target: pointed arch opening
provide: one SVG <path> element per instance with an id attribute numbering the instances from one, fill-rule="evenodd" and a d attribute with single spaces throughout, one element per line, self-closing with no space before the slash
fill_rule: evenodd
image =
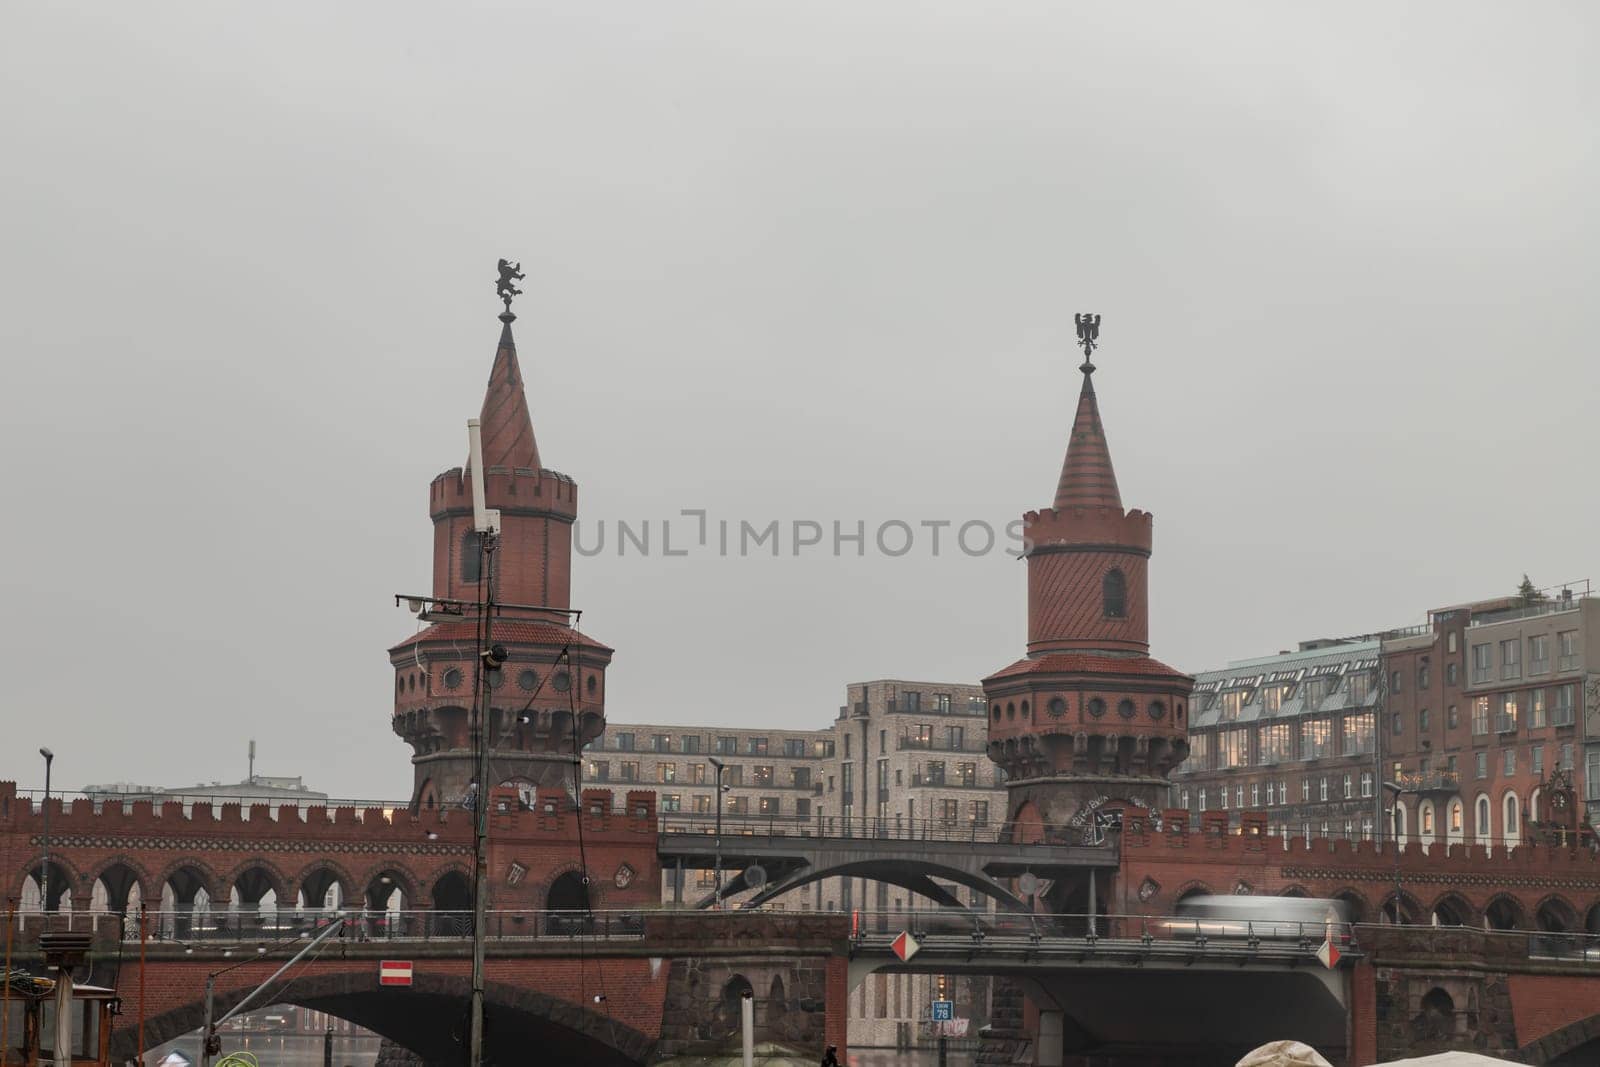
<path id="1" fill-rule="evenodd" d="M 753 986 L 747 978 L 741 974 L 734 974 L 724 984 L 712 1025 L 715 1039 L 724 1039 L 738 1032 L 742 1024 L 742 1000 L 754 997 Z"/>
<path id="2" fill-rule="evenodd" d="M 1433 906 L 1431 917 L 1432 924 L 1436 926 L 1472 926 L 1473 910 L 1466 900 L 1455 893 L 1443 895 Z"/>
<path id="3" fill-rule="evenodd" d="M 26 874 L 19 896 L 19 910 L 25 912 L 52 911 L 71 911 L 71 877 L 66 868 L 53 859 L 48 863 L 48 878 L 46 878 L 46 867 L 44 863 L 36 863 Z M 49 900 L 41 902 L 47 894 Z"/>
<path id="4" fill-rule="evenodd" d="M 447 870 L 436 879 L 431 890 L 432 914 L 429 918 L 432 931 L 439 936 L 467 936 L 472 933 L 474 905 L 472 881 L 462 870 Z"/>
<path id="5" fill-rule="evenodd" d="M 1541 902 L 1536 911 L 1535 921 L 1539 930 L 1550 933 L 1563 933 L 1575 931 L 1578 926 L 1578 917 L 1574 908 L 1565 900 L 1558 896 L 1552 896 Z"/>
<path id="6" fill-rule="evenodd" d="M 137 873 L 125 863 L 117 862 L 102 870 L 95 880 L 91 893 L 91 913 L 136 914 L 142 902 L 142 890 Z"/>
<path id="7" fill-rule="evenodd" d="M 1343 890 L 1335 894 L 1334 898 L 1345 903 L 1349 909 L 1350 919 L 1352 923 L 1366 922 L 1369 908 L 1368 900 L 1354 890 Z"/>
<path id="8" fill-rule="evenodd" d="M 160 901 L 160 936 L 180 940 L 189 936 L 197 927 L 208 924 L 212 903 L 208 877 L 199 867 L 186 865 L 171 871 L 162 882 Z"/>
<path id="9" fill-rule="evenodd" d="M 1491 900 L 1485 910 L 1484 917 L 1485 926 L 1489 929 L 1504 931 L 1515 930 L 1523 927 L 1523 915 L 1521 907 L 1512 896 L 1498 895 Z"/>

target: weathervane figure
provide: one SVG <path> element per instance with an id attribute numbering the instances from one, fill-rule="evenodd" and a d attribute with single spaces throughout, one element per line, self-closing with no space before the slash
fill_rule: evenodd
<path id="1" fill-rule="evenodd" d="M 1078 342 L 1085 352 L 1085 362 L 1082 368 L 1091 372 L 1093 368 L 1091 357 L 1098 344 L 1098 335 L 1101 319 L 1100 314 L 1075 314 L 1075 320 Z"/>
<path id="2" fill-rule="evenodd" d="M 513 297 L 521 294 L 522 290 L 515 287 L 513 283 L 525 278 L 520 268 L 520 262 L 513 264 L 505 259 L 499 259 L 498 264 L 499 277 L 497 285 L 497 294 L 504 303 L 507 313 L 509 313 Z"/>

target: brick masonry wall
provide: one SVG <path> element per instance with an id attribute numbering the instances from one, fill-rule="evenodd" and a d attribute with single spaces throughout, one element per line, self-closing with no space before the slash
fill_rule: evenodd
<path id="1" fill-rule="evenodd" d="M 644 941 L 589 942 L 583 955 L 562 944 L 538 940 L 493 943 L 487 969 L 490 1008 L 549 1021 L 588 1036 L 641 1061 L 649 1053 L 726 1050 L 738 1018 L 725 1007 L 724 991 L 735 975 L 749 982 L 757 1000 L 757 1037 L 811 1053 L 827 1041 L 845 1048 L 848 921 L 844 917 L 772 913 L 720 915 L 663 912 L 648 916 Z M 369 1026 L 375 994 L 392 1001 L 404 1013 L 410 989 L 385 990 L 377 985 L 377 968 L 383 955 L 412 960 L 417 1004 L 429 996 L 463 1000 L 471 971 L 466 942 L 346 943 L 334 939 L 324 953 L 300 969 L 284 999 L 310 1003 L 338 1015 L 340 998 L 363 998 Z M 142 991 L 137 965 L 125 960 L 113 979 L 127 1009 L 116 1036 L 119 1050 L 131 1048 L 141 991 L 145 999 L 147 1045 L 153 1046 L 200 1026 L 205 976 L 232 965 L 217 954 L 189 956 L 167 944 L 152 950 Z M 223 1011 L 283 962 L 279 958 L 246 961 L 218 976 L 217 1003 Z M 606 1000 L 597 1008 L 594 995 L 604 992 Z"/>
<path id="2" fill-rule="evenodd" d="M 1279 895 L 1292 890 L 1315 898 L 1349 894 L 1361 900 L 1365 918 L 1375 917 L 1382 903 L 1393 896 L 1395 857 L 1392 848 L 1340 839 L 1290 837 L 1287 850 L 1279 837 L 1209 833 L 1198 829 L 1153 831 L 1135 817 L 1123 837 L 1122 870 L 1108 905 L 1124 914 L 1170 914 L 1183 894 L 1196 890 L 1227 894 L 1241 891 L 1259 895 Z M 1513 900 L 1530 929 L 1540 905 L 1558 900 L 1571 908 L 1579 923 L 1600 903 L 1600 859 L 1587 850 L 1524 846 L 1513 850 L 1437 845 L 1427 850 L 1413 840 L 1400 853 L 1400 878 L 1409 903 L 1428 912 L 1445 897 L 1459 898 L 1470 909 L 1472 922 L 1481 925 L 1483 911 L 1495 897 Z M 1187 812 L 1164 812 L 1165 824 L 1170 828 L 1190 818 Z M 1246 812 L 1246 826 L 1264 826 L 1265 812 Z"/>
<path id="3" fill-rule="evenodd" d="M 346 901 L 358 902 L 367 887 L 386 874 L 404 893 L 407 907 L 431 907 L 433 887 L 449 872 L 471 876 L 472 820 L 468 811 L 438 811 L 417 817 L 403 810 L 335 808 L 272 809 L 267 805 L 240 806 L 195 804 L 187 817 L 180 803 L 107 804 L 98 813 L 91 802 L 80 798 L 67 807 L 51 801 L 51 862 L 67 874 L 74 911 L 87 911 L 97 877 L 118 865 L 133 872 L 148 908 L 158 908 L 163 884 L 179 870 L 194 872 L 215 905 L 225 905 L 236 881 L 247 872 L 260 872 L 271 885 L 282 908 L 293 908 L 302 885 L 323 871 L 339 879 Z M 660 882 L 653 793 L 635 792 L 620 800 L 609 790 L 585 790 L 585 799 L 602 802 L 605 813 L 583 815 L 584 844 L 597 907 L 631 907 L 657 902 Z M 578 868 L 577 813 L 513 810 L 491 816 L 489 863 L 494 907 L 542 908 L 544 890 L 562 871 Z M 43 812 L 17 795 L 15 784 L 0 782 L 0 864 L 6 897 L 16 897 L 42 850 Z"/>

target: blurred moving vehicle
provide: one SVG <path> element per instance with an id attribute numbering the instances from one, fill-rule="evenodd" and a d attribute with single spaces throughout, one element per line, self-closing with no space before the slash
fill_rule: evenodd
<path id="1" fill-rule="evenodd" d="M 1334 941 L 1341 944 L 1350 943 L 1352 910 L 1344 900 L 1318 898 L 1208 895 L 1189 897 L 1178 902 L 1175 917 L 1160 920 L 1170 937 L 1178 938 Z"/>

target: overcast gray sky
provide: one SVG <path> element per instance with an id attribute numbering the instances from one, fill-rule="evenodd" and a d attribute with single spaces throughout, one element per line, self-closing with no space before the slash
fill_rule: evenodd
<path id="1" fill-rule="evenodd" d="M 1593 4 L 416 3 L 231 5 L 207 3 L 9 3 L 0 19 L 0 279 L 4 456 L 2 777 L 42 785 L 38 744 L 53 746 L 60 786 L 121 779 L 172 785 L 243 776 L 247 738 L 259 739 L 261 772 L 296 774 L 335 796 L 407 796 L 410 752 L 391 732 L 389 646 L 415 629 L 389 596 L 429 583 L 428 480 L 461 461 L 497 339 L 494 259 L 521 258 L 527 275 L 516 329 L 544 462 L 579 479 L 585 521 L 666 520 L 691 507 L 737 522 L 1007 521 L 1051 502 L 1078 385 L 1072 312 L 1104 314 L 1097 384 L 1125 504 L 1154 511 L 1153 653 L 1188 671 L 1292 646 L 1296 640 L 1418 622 L 1430 606 L 1596 574 L 1595 423 L 1597 22 Z M 616 557 L 579 559 L 573 592 L 588 631 L 616 647 L 607 711 L 612 721 L 818 726 L 835 715 L 846 682 L 882 676 L 975 681 L 1023 652 L 1024 567 L 1000 552 L 974 558 L 920 541 L 906 556 Z"/>

